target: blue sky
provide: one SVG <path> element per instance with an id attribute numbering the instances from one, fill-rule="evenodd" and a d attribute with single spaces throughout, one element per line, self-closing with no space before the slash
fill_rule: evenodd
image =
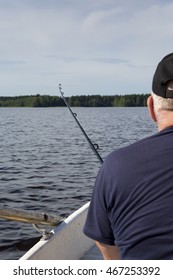
<path id="1" fill-rule="evenodd" d="M 148 93 L 151 89 L 152 76 L 159 61 L 167 54 L 173 51 L 173 1 L 160 0 L 75 0 L 0 0 L 0 96 L 7 96 L 34 94 L 42 94 L 59 95 L 58 84 L 61 83 L 66 96 L 83 94 L 87 95 L 96 94 L 106 95 L 140 93 Z"/>

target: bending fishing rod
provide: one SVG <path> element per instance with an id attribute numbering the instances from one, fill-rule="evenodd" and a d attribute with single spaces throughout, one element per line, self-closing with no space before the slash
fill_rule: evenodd
<path id="1" fill-rule="evenodd" d="M 91 148 L 96 155 L 102 165 L 103 161 L 103 160 L 97 150 L 99 149 L 97 148 L 99 148 L 97 144 L 93 144 L 83 128 L 77 118 L 77 114 L 72 111 L 71 108 L 68 103 L 65 97 L 64 96 L 64 92 L 62 90 L 61 84 L 59 84 L 59 90 L 64 101 L 70 112 L 78 125 L 88 142 Z"/>

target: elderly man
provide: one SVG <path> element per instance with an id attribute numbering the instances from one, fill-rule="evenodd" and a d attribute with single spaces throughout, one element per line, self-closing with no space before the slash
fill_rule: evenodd
<path id="1" fill-rule="evenodd" d="M 152 93 L 147 102 L 148 109 L 151 117 L 158 124 L 158 133 L 150 137 L 146 138 L 126 147 L 117 150 L 108 155 L 101 168 L 96 179 L 95 185 L 87 218 L 84 229 L 84 233 L 89 237 L 95 240 L 105 259 L 146 259 L 150 260 L 155 259 L 173 259 L 173 52 L 162 59 L 158 65 L 153 78 Z"/>

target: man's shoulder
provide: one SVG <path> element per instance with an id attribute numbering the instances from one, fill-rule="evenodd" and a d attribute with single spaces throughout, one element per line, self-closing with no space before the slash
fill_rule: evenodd
<path id="1" fill-rule="evenodd" d="M 173 126 L 171 126 L 161 131 L 151 135 L 151 136 L 146 137 L 139 140 L 126 146 L 120 148 L 110 153 L 107 157 L 109 159 L 111 159 L 115 157 L 122 156 L 123 154 L 139 152 L 140 150 L 144 150 L 144 149 L 146 146 L 148 151 L 149 150 L 153 148 L 163 144 L 164 141 L 172 142 Z"/>
<path id="2" fill-rule="evenodd" d="M 115 156 L 118 157 L 116 156 L 121 156 L 125 153 L 126 155 L 126 153 L 130 153 L 136 151 L 136 149 L 140 149 L 142 146 L 147 144 L 147 146 L 150 141 L 151 143 L 154 137 L 155 139 L 155 135 L 153 135 L 148 137 L 147 137 L 130 144 L 127 146 L 121 147 L 113 151 L 109 154 L 108 155 L 106 158 L 106 160 L 110 160 L 114 158 Z"/>

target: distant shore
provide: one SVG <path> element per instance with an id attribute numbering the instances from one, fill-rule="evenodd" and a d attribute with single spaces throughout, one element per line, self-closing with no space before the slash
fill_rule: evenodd
<path id="1" fill-rule="evenodd" d="M 67 100 L 72 107 L 145 107 L 146 105 L 149 94 L 131 94 L 129 95 L 102 95 L 104 96 L 98 95 L 85 95 L 66 97 Z M 66 106 L 62 98 L 58 96 L 42 95 L 36 94 L 38 95 L 30 95 L 9 97 L 1 96 L 0 99 L 0 107 L 61 107 Z"/>

